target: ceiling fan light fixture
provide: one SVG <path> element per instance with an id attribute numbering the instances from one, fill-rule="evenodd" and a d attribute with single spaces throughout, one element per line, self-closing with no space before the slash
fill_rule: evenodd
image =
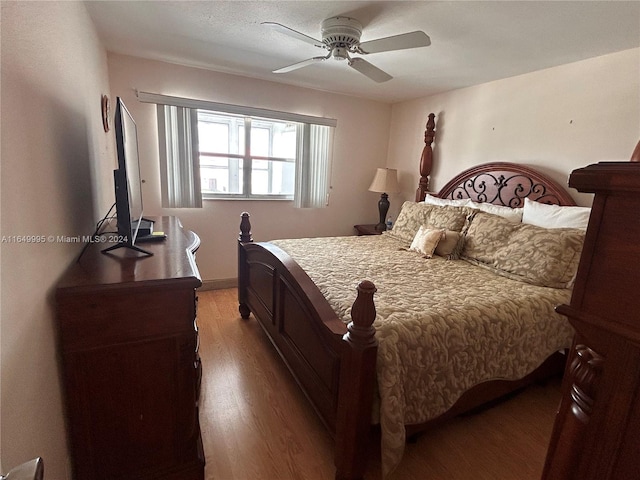
<path id="1" fill-rule="evenodd" d="M 348 49 L 344 47 L 334 47 L 331 53 L 334 59 L 341 61 L 350 59 L 349 58 L 348 51 Z"/>

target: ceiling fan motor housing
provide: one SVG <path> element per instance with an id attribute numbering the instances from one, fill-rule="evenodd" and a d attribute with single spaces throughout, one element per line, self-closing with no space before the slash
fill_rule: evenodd
<path id="1" fill-rule="evenodd" d="M 362 24 L 353 18 L 337 16 L 329 18 L 323 21 L 321 25 L 322 39 L 323 43 L 330 49 L 337 47 L 345 48 L 349 50 L 360 43 L 360 38 L 362 31 Z"/>

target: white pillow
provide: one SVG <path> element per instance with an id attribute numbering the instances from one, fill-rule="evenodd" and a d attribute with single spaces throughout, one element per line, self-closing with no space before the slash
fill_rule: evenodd
<path id="1" fill-rule="evenodd" d="M 523 213 L 524 208 L 513 208 L 506 206 L 496 205 L 489 203 L 482 203 L 470 201 L 467 206 L 478 209 L 484 212 L 500 216 L 509 220 L 515 223 L 519 223 L 522 221 Z"/>
<path id="2" fill-rule="evenodd" d="M 432 205 L 443 206 L 467 206 L 471 199 L 449 199 L 441 198 L 426 194 L 425 198 L 424 203 Z"/>
<path id="3" fill-rule="evenodd" d="M 534 225 L 546 228 L 576 228 L 585 230 L 588 224 L 591 208 L 587 207 L 550 205 L 530 200 L 525 197 L 525 202 L 522 220 L 523 223 Z"/>

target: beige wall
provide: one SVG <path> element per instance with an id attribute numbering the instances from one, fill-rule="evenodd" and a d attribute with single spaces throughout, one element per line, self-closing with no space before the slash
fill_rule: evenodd
<path id="1" fill-rule="evenodd" d="M 405 198 L 412 200 L 419 176 L 415 160 L 423 147 L 422 139 L 427 113 L 436 113 L 435 161 L 430 189 L 437 190 L 456 173 L 473 165 L 493 161 L 511 161 L 535 166 L 564 185 L 571 170 L 602 160 L 628 160 L 640 136 L 640 49 L 634 49 L 488 83 L 393 105 L 389 153 L 389 167 L 397 167 L 402 174 L 402 186 Z M 573 190 L 572 194 L 580 205 L 590 205 L 592 195 L 579 193 Z"/>
<path id="2" fill-rule="evenodd" d="M 178 215 L 186 227 L 198 233 L 202 241 L 198 256 L 198 264 L 203 280 L 228 279 L 237 277 L 236 241 L 238 234 L 240 213 L 250 211 L 255 241 L 287 237 L 349 235 L 354 233 L 353 224 L 377 222 L 377 202 L 380 196 L 367 190 L 377 167 L 385 167 L 391 108 L 388 104 L 187 67 L 109 53 L 109 71 L 112 96 L 121 96 L 137 122 L 145 209 L 147 215 Z M 155 106 L 137 101 L 134 89 L 141 91 L 334 118 L 338 121 L 335 138 L 330 206 L 323 209 L 294 209 L 291 202 L 231 200 L 205 201 L 202 209 L 161 209 L 160 180 Z"/>
<path id="3" fill-rule="evenodd" d="M 109 92 L 106 56 L 83 4 L 79 2 L 2 2 L 1 61 L 1 160 L 1 236 L 37 235 L 89 235 L 98 219 L 114 200 L 110 178 L 115 156 L 111 139 L 102 129 L 100 102 L 101 94 Z M 1 243 L 1 351 L 0 442 L 2 467 L 4 471 L 39 455 L 45 459 L 46 479 L 68 479 L 66 438 L 63 417 L 52 298 L 55 282 L 79 252 L 80 245 L 47 241 L 39 244 Z"/>

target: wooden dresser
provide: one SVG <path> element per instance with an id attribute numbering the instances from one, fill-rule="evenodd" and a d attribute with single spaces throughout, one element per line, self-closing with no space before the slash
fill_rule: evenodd
<path id="1" fill-rule="evenodd" d="M 544 480 L 628 480 L 640 478 L 640 306 L 637 295 L 640 284 L 640 162 L 604 162 L 576 170 L 571 174 L 569 185 L 582 192 L 596 193 L 570 305 L 559 306 L 557 310 L 568 317 L 576 332 L 563 383 L 563 397 L 556 419 L 543 475 Z"/>
<path id="2" fill-rule="evenodd" d="M 196 288 L 201 285 L 194 254 L 199 245 L 198 235 L 184 229 L 176 217 L 154 217 L 156 231 L 161 230 L 168 236 L 165 241 L 143 244 L 154 256 L 143 256 L 128 249 L 119 249 L 107 254 L 100 253 L 105 243 L 93 243 L 76 264 L 72 264 L 59 283 L 56 292 L 57 316 L 69 439 L 75 480 L 152 479 L 157 480 L 202 480 L 204 476 L 204 460 L 198 415 L 198 402 L 201 372 L 196 321 Z"/>

